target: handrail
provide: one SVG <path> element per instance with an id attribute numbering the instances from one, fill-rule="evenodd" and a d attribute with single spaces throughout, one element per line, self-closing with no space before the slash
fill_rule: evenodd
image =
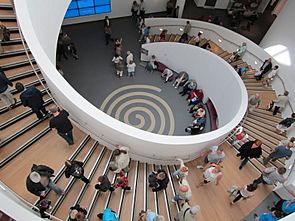
<path id="1" fill-rule="evenodd" d="M 224 40 L 236 46 L 237 47 L 239 47 L 239 45 L 232 41 L 226 38 L 225 38 L 217 32 L 215 30 L 202 27 L 194 25 L 190 26 L 193 28 L 209 31 L 212 32 L 217 35 L 220 39 Z M 168 27 L 183 27 L 179 25 L 153 25 L 152 27 L 158 28 L 162 28 L 163 26 Z M 261 63 L 264 61 L 253 53 L 249 51 L 245 52 L 248 53 L 252 56 L 254 57 Z M 283 86 L 284 91 L 286 91 L 286 87 L 284 82 L 280 76 L 278 75 L 277 74 L 278 79 L 279 79 Z M 294 112 L 295 107 L 294 109 L 293 107 L 289 100 L 288 103 L 292 112 Z"/>
<path id="2" fill-rule="evenodd" d="M 0 180 L 0 187 L 2 187 L 1 189 L 7 193 L 12 195 L 22 202 L 22 203 L 26 204 L 23 206 L 26 206 L 28 210 L 31 210 L 32 209 L 36 211 L 40 211 L 38 210 L 40 209 L 31 203 L 27 201 L 12 190 L 8 187 L 2 182 Z M 50 218 L 54 220 L 60 221 L 64 221 L 60 219 L 59 218 L 52 215 L 47 212 L 45 212 L 46 215 L 50 215 Z"/>

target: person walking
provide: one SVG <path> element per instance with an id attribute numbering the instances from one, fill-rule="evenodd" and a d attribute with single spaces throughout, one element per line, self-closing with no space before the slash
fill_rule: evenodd
<path id="1" fill-rule="evenodd" d="M 280 145 L 275 148 L 269 155 L 270 156 L 266 157 L 263 161 L 263 164 L 266 165 L 270 160 L 275 161 L 280 158 L 284 158 L 285 157 L 289 158 L 291 157 L 293 152 L 292 152 L 291 148 L 293 148 L 295 143 L 289 142 L 285 145 Z"/>
<path id="2" fill-rule="evenodd" d="M 131 9 L 132 15 L 132 21 L 133 19 L 136 23 L 137 22 L 137 18 L 138 14 L 139 6 L 137 2 L 138 1 L 133 1 Z"/>
<path id="3" fill-rule="evenodd" d="M 180 162 L 180 166 L 178 170 L 174 171 L 172 175 L 174 176 L 178 176 L 178 179 L 181 180 L 182 180 L 182 179 L 187 177 L 189 172 L 189 168 L 186 166 L 185 165 L 183 161 L 183 160 L 178 158 L 177 160 Z"/>
<path id="4" fill-rule="evenodd" d="M 243 198 L 244 199 L 251 197 L 255 195 L 254 191 L 257 189 L 257 184 L 250 184 L 248 185 L 247 185 L 243 187 L 238 189 L 234 199 L 230 202 L 230 205 L 232 205 L 239 201 L 239 200 Z"/>
<path id="5" fill-rule="evenodd" d="M 16 90 L 19 92 L 21 92 L 20 97 L 20 98 L 22 105 L 26 107 L 27 106 L 31 108 L 32 112 L 36 114 L 38 119 L 41 119 L 49 114 L 49 112 L 45 109 L 44 104 L 43 96 L 42 92 L 35 87 L 34 86 L 24 87 L 23 83 L 17 82 L 15 86 Z"/>
<path id="6" fill-rule="evenodd" d="M 182 206 L 181 210 L 180 210 L 175 218 L 175 221 L 194 221 L 196 220 L 196 216 L 197 214 L 200 210 L 200 206 L 196 205 L 194 206 L 190 206 L 189 202 L 185 202 Z"/>
<path id="7" fill-rule="evenodd" d="M 65 110 L 61 110 L 56 106 L 54 104 L 54 106 L 50 108 L 50 112 L 53 114 L 53 118 L 50 121 L 49 125 L 52 130 L 55 130 L 56 128 L 58 135 L 59 135 L 64 139 L 66 140 L 69 145 L 73 145 L 74 143 L 73 132 L 72 134 L 73 127 L 69 119 L 68 120 L 69 113 Z"/>
<path id="8" fill-rule="evenodd" d="M 240 170 L 246 165 L 249 160 L 249 158 L 259 158 L 262 154 L 262 149 L 261 147 L 262 143 L 260 140 L 256 139 L 255 141 L 249 141 L 243 144 L 238 151 L 240 152 L 235 156 L 240 157 L 241 160 L 243 160 L 240 165 L 239 168 Z"/>
<path id="9" fill-rule="evenodd" d="M 142 20 L 143 19 L 145 18 L 145 10 L 146 8 L 144 0 L 140 0 L 139 7 L 139 11 L 140 9 L 139 14 Z"/>
<path id="10" fill-rule="evenodd" d="M 260 71 L 258 71 L 258 72 L 254 74 L 254 76 L 256 79 L 257 80 L 261 80 L 263 76 L 264 75 L 269 72 L 272 68 L 272 61 L 270 57 L 269 59 L 265 60 L 261 67 L 260 66 Z"/>
<path id="11" fill-rule="evenodd" d="M 91 181 L 84 176 L 84 171 L 83 164 L 85 163 L 78 161 L 73 161 L 67 160 L 65 163 L 66 168 L 65 173 L 66 178 L 69 178 L 71 175 L 77 179 L 80 179 L 87 184 Z"/>
<path id="12" fill-rule="evenodd" d="M 186 24 L 184 28 L 183 33 L 189 35 L 189 33 L 191 30 L 191 26 L 190 21 L 186 21 Z"/>
<path id="13" fill-rule="evenodd" d="M 277 124 L 276 129 L 279 134 L 287 133 L 287 132 L 295 121 L 295 113 L 293 113 L 292 112 L 291 117 L 286 118 L 282 120 L 282 121 Z"/>
<path id="14" fill-rule="evenodd" d="M 286 180 L 286 179 L 284 176 L 284 175 L 286 172 L 286 168 L 282 167 L 277 168 L 273 167 L 269 167 L 264 169 L 260 177 L 254 180 L 253 183 L 254 184 L 258 185 L 262 183 L 265 184 L 269 185 L 273 185 L 277 183 L 279 183 L 283 184 Z"/>
<path id="15" fill-rule="evenodd" d="M 49 189 L 53 190 L 57 195 L 63 195 L 64 191 L 60 188 L 52 181 L 51 177 L 54 177 L 54 170 L 51 168 L 45 165 L 39 165 L 33 164 L 30 174 L 27 176 L 26 183 L 27 190 L 36 196 L 44 198 L 45 196 L 45 192 L 48 188 Z"/>
<path id="16" fill-rule="evenodd" d="M 202 155 L 204 157 L 204 161 L 203 165 L 198 165 L 197 168 L 199 169 L 203 169 L 205 165 L 207 165 L 209 163 L 218 164 L 224 161 L 225 155 L 225 154 L 222 147 L 214 146 L 212 146 L 209 150 L 205 151 Z"/>
<path id="17" fill-rule="evenodd" d="M 172 198 L 172 202 L 174 203 L 181 200 L 188 201 L 190 200 L 192 196 L 192 192 L 189 184 L 187 180 L 187 178 L 182 178 L 180 182 L 179 183 L 179 188 L 177 194 Z"/>
<path id="18" fill-rule="evenodd" d="M 127 76 L 129 77 L 133 77 L 135 74 L 135 69 L 136 65 L 134 61 L 132 59 L 131 61 L 130 59 L 129 64 L 127 64 L 127 68 L 128 72 Z"/>
<path id="19" fill-rule="evenodd" d="M 218 165 L 213 163 L 209 163 L 205 166 L 204 170 L 203 175 L 204 180 L 201 182 L 196 186 L 197 188 L 204 185 L 205 184 L 212 182 L 216 183 L 215 184 L 215 185 L 219 185 L 221 178 L 222 180 L 223 174 L 221 170 L 222 166 L 220 164 Z"/>
<path id="20" fill-rule="evenodd" d="M 111 26 L 106 26 L 104 27 L 105 39 L 105 44 L 108 45 L 109 45 L 109 42 L 114 40 L 113 39 L 111 36 L 112 34 Z"/>
<path id="21" fill-rule="evenodd" d="M 117 149 L 115 149 L 113 153 L 114 153 L 115 159 L 110 164 L 110 170 L 113 171 L 115 172 L 113 173 L 120 173 L 121 171 L 128 172 L 129 170 L 130 157 L 129 154 L 129 147 L 118 145 L 116 145 Z"/>
<path id="22" fill-rule="evenodd" d="M 115 190 L 115 188 L 114 188 L 109 180 L 107 175 L 106 174 L 98 177 L 98 182 L 95 186 L 95 190 L 96 189 L 100 191 L 105 192 L 108 190 L 111 191 L 111 192 Z"/>
<path id="23" fill-rule="evenodd" d="M 278 99 L 274 101 L 274 105 L 273 116 L 275 116 L 278 112 L 283 110 L 286 106 L 289 100 L 288 96 L 289 92 L 287 91 L 285 91 L 284 94 L 280 95 L 278 95 Z"/>
<path id="24" fill-rule="evenodd" d="M 256 94 L 249 97 L 248 104 L 249 112 L 253 112 L 254 110 L 260 106 L 261 102 L 260 96 L 257 92 Z"/>
<path id="25" fill-rule="evenodd" d="M 12 82 L 7 78 L 1 66 L 0 69 L 0 98 L 4 103 L 7 108 L 10 109 L 15 107 L 17 101 L 16 98 L 13 98 L 12 94 L 11 94 L 9 86 L 13 86 Z"/>

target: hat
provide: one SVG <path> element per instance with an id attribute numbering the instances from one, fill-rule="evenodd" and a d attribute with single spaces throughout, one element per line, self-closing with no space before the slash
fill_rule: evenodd
<path id="1" fill-rule="evenodd" d="M 188 186 L 184 185 L 180 185 L 179 190 L 182 192 L 187 192 L 189 190 Z"/>
<path id="2" fill-rule="evenodd" d="M 41 177 L 40 174 L 34 171 L 30 173 L 30 180 L 34 183 L 39 183 L 41 181 Z"/>
<path id="3" fill-rule="evenodd" d="M 199 212 L 200 208 L 200 207 L 201 206 L 197 205 L 190 208 L 190 213 L 194 215 L 195 215 Z"/>

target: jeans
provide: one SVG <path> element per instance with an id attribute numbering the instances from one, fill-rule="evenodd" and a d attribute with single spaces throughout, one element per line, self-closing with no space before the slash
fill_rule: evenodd
<path id="1" fill-rule="evenodd" d="M 277 114 L 280 109 L 280 107 L 276 106 L 274 107 L 273 116 L 275 116 Z"/>
<path id="2" fill-rule="evenodd" d="M 181 195 L 176 194 L 173 199 L 176 201 L 182 200 L 186 200 L 184 199 L 181 197 L 179 196 Z"/>
<path id="3" fill-rule="evenodd" d="M 240 165 L 240 169 L 244 167 L 247 163 L 249 159 L 248 157 L 245 157 L 241 163 Z"/>
<path id="4" fill-rule="evenodd" d="M 277 152 L 275 149 L 272 153 L 270 153 L 268 157 L 267 157 L 263 160 L 263 164 L 265 165 L 271 160 L 275 160 L 281 157 L 278 157 Z"/>
<path id="5" fill-rule="evenodd" d="M 128 72 L 128 76 L 127 74 L 128 78 L 130 76 L 134 76 L 134 73 L 136 72 Z"/>
<path id="6" fill-rule="evenodd" d="M 253 181 L 254 182 L 252 183 L 257 185 L 263 183 L 264 184 L 268 184 L 264 181 L 263 177 L 263 174 L 261 174 L 261 176 Z"/>
<path id="7" fill-rule="evenodd" d="M 47 187 L 52 190 L 58 195 L 62 195 L 63 191 L 62 189 L 61 189 L 54 183 L 53 182 L 50 178 L 49 181 L 49 182 Z"/>
<path id="8" fill-rule="evenodd" d="M 238 193 L 233 201 L 233 203 L 235 203 L 241 199 L 242 197 L 243 199 L 243 197 L 240 192 L 239 190 Z"/>
<path id="9" fill-rule="evenodd" d="M 36 114 L 38 119 L 42 119 L 43 117 L 43 113 L 44 115 L 48 114 L 48 113 L 43 105 L 42 107 L 41 107 L 37 110 L 32 110 L 34 114 L 35 113 Z"/>
<path id="10" fill-rule="evenodd" d="M 66 133 L 62 133 L 58 132 L 58 134 L 68 142 L 69 145 L 70 143 L 70 145 L 74 143 L 74 141 L 72 131 L 70 131 Z"/>

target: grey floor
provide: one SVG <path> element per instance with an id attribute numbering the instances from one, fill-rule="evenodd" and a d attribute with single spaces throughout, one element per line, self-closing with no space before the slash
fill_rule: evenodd
<path id="1" fill-rule="evenodd" d="M 152 90 L 143 88 L 126 90 L 119 93 L 111 99 L 104 110 L 106 112 L 112 102 L 124 94 L 131 92 L 141 92 L 152 93 L 162 98 L 171 108 L 174 116 L 175 124 L 175 129 L 173 135 L 188 135 L 183 129 L 194 120 L 187 110 L 188 106 L 185 97 L 181 97 L 171 83 L 164 84 L 159 72 L 148 73 L 139 65 L 140 47 L 138 40 L 139 36 L 135 24 L 131 22 L 131 18 L 122 18 L 112 20 L 112 29 L 114 38 L 123 38 L 124 60 L 129 49 L 134 55 L 137 66 L 135 77 L 131 78 L 126 77 L 126 70 L 123 78 L 120 79 L 116 76 L 112 60 L 114 53 L 114 48 L 113 44 L 106 46 L 104 39 L 103 24 L 101 21 L 63 27 L 63 29 L 72 39 L 75 43 L 78 50 L 79 60 L 75 61 L 71 58 L 66 61 L 62 60 L 61 65 L 67 80 L 78 92 L 99 109 L 108 95 L 117 89 L 129 85 L 145 85 L 154 86 L 160 88 L 162 92 L 153 92 Z M 165 121 L 165 128 L 163 134 L 168 134 L 171 127 L 168 112 L 162 103 L 152 98 L 141 95 L 137 95 L 129 99 L 146 99 L 155 103 L 163 112 L 166 119 L 161 121 L 156 109 L 149 108 L 155 117 L 156 123 L 155 129 L 150 132 L 159 133 L 160 122 Z M 141 120 L 136 117 L 140 113 L 146 120 L 145 125 L 142 129 L 148 130 L 150 124 L 147 114 L 139 111 L 135 111 L 129 115 L 131 124 L 139 124 Z M 122 110 L 118 120 L 123 121 L 125 113 L 131 108 L 142 107 L 147 107 L 147 104 L 138 103 L 134 103 Z M 128 101 L 128 98 L 121 100 L 114 108 L 110 115 L 115 116 L 116 110 L 123 104 Z M 208 120 L 205 131 L 211 128 Z"/>

